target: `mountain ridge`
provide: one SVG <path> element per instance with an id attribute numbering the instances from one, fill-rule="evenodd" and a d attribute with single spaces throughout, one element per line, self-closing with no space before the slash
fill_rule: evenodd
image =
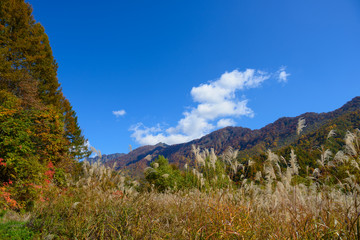
<path id="1" fill-rule="evenodd" d="M 191 162 L 191 145 L 196 145 L 202 148 L 214 148 L 215 153 L 219 155 L 229 147 L 239 150 L 239 158 L 248 158 L 255 155 L 258 155 L 268 149 L 280 149 L 289 145 L 297 141 L 301 137 L 296 134 L 298 120 L 303 117 L 306 121 L 306 126 L 303 131 L 303 135 L 308 134 L 317 130 L 327 123 L 347 113 L 356 111 L 360 109 L 360 97 L 358 96 L 349 101 L 339 108 L 329 112 L 318 113 L 312 112 L 307 112 L 295 117 L 282 117 L 273 122 L 268 124 L 261 128 L 252 130 L 248 128 L 231 126 L 216 130 L 200 138 L 185 143 L 170 145 L 160 143 L 156 145 L 150 145 L 142 146 L 129 153 L 108 161 L 107 165 L 117 163 L 117 170 L 124 170 L 128 171 L 130 175 L 135 175 L 140 176 L 143 170 L 152 160 L 161 155 L 169 159 L 169 162 L 181 167 L 186 163 Z"/>

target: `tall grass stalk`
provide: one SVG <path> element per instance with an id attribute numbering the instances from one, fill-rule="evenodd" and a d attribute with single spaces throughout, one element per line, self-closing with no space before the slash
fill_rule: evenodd
<path id="1" fill-rule="evenodd" d="M 235 171 L 247 171 L 244 167 L 231 168 L 238 165 L 233 149 L 220 158 L 214 159 L 213 151 L 202 151 L 195 146 L 195 158 L 199 164 L 197 169 L 186 168 L 186 178 L 194 177 L 199 185 L 176 191 L 168 190 L 163 192 L 153 191 L 137 192 L 137 184 L 127 180 L 117 173 L 98 164 L 84 164 L 84 173 L 82 178 L 70 181 L 66 191 L 52 191 L 52 201 L 39 203 L 32 215 L 29 226 L 41 234 L 42 238 L 58 236 L 62 239 L 359 239 L 360 228 L 359 223 L 360 210 L 359 197 L 360 188 L 359 179 L 359 169 L 351 168 L 345 180 L 336 179 L 335 183 L 326 180 L 334 168 L 345 165 L 349 167 L 359 163 L 359 131 L 348 133 L 345 150 L 334 155 L 325 150 L 319 161 L 319 169 L 307 170 L 306 184 L 298 181 L 299 166 L 296 154 L 292 151 L 288 160 L 269 151 L 262 171 L 257 173 L 255 180 L 243 179 L 240 187 L 219 187 L 215 182 L 223 178 L 217 170 L 226 165 L 232 175 Z M 208 184 L 206 192 L 199 179 L 203 179 Z M 248 167 L 254 164 L 249 161 Z"/>

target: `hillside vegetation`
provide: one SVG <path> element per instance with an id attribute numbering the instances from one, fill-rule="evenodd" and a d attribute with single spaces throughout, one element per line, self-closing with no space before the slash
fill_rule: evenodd
<path id="1" fill-rule="evenodd" d="M 48 38 L 42 26 L 33 19 L 31 6 L 23 0 L 0 0 L 0 239 L 360 239 L 360 165 L 360 98 L 356 97 L 341 108 L 329 113 L 307 113 L 295 118 L 283 118 L 258 130 L 235 127 L 224 128 L 189 143 L 169 146 L 161 143 L 153 146 L 143 146 L 127 154 L 110 155 L 96 161 L 78 161 L 89 155 L 76 115 L 68 100 L 64 97 L 57 78 L 57 65 L 52 55 Z"/>
<path id="2" fill-rule="evenodd" d="M 342 138 L 347 130 L 360 127 L 360 97 L 355 97 L 339 109 L 326 113 L 306 113 L 296 117 L 284 117 L 260 129 L 254 130 L 241 127 L 228 127 L 220 129 L 205 136 L 187 143 L 172 145 L 168 145 L 160 143 L 153 146 L 143 146 L 136 149 L 125 155 L 118 156 L 107 162 L 108 166 L 112 166 L 115 162 L 118 170 L 126 170 L 130 176 L 141 177 L 144 169 L 149 166 L 152 160 L 161 155 L 169 159 L 169 162 L 176 165 L 181 168 L 192 158 L 191 146 L 194 145 L 208 149 L 213 148 L 215 153 L 219 155 L 225 152 L 229 147 L 239 150 L 238 159 L 243 162 L 250 158 L 260 163 L 264 158 L 264 153 L 269 149 L 277 153 L 288 156 L 291 148 L 298 148 L 299 154 L 307 157 L 304 163 L 301 158 L 300 163 L 301 165 L 316 161 L 320 154 L 319 150 L 324 143 L 328 147 L 330 143 L 325 141 L 330 130 L 336 131 L 335 137 L 331 144 L 331 150 L 336 151 L 340 150 L 340 146 L 343 142 Z M 301 135 L 297 134 L 297 127 L 299 119 L 304 119 L 306 127 L 303 128 Z"/>
<path id="3" fill-rule="evenodd" d="M 327 149 L 318 160 L 319 168 L 309 170 L 306 176 L 299 177 L 300 170 L 296 153 L 292 149 L 290 158 L 284 158 L 268 151 L 261 171 L 257 171 L 250 159 L 248 167 L 236 161 L 237 151 L 227 151 L 223 156 L 217 156 L 211 151 L 193 146 L 193 155 L 196 165 L 193 169 L 187 166 L 183 171 L 171 165 L 164 157 L 160 157 L 152 163 L 150 168 L 145 170 L 145 181 L 140 183 L 126 178 L 119 173 L 101 165 L 84 163 L 81 177 L 68 179 L 66 188 L 61 191 L 58 187 L 49 187 L 44 194 L 49 199 L 37 204 L 26 226 L 36 238 L 90 239 L 262 239 L 356 239 L 360 237 L 359 213 L 360 131 L 346 132 L 344 148 L 336 154 Z M 254 180 L 243 177 L 240 182 L 232 180 L 236 173 L 243 175 L 249 171 L 256 171 Z"/>

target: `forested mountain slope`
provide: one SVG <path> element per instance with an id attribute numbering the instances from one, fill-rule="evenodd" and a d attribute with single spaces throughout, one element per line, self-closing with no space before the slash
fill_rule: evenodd
<path id="1" fill-rule="evenodd" d="M 327 113 L 305 113 L 296 117 L 284 117 L 279 119 L 273 123 L 271 123 L 260 129 L 255 130 L 239 127 L 227 127 L 213 132 L 199 139 L 186 143 L 168 146 L 169 145 L 159 144 L 155 146 L 144 146 L 139 148 L 128 154 L 107 162 L 110 164 L 117 162 L 117 169 L 127 169 L 131 174 L 140 176 L 142 171 L 149 163 L 153 159 L 160 155 L 162 155 L 169 159 L 169 162 L 181 167 L 186 163 L 192 161 L 191 145 L 195 144 L 201 148 L 214 148 L 216 154 L 218 155 L 224 152 L 227 148 L 231 147 L 235 149 L 239 149 L 239 159 L 246 160 L 250 158 L 257 158 L 268 149 L 275 151 L 288 152 L 288 146 L 295 147 L 305 142 L 309 142 L 309 146 L 313 144 L 318 146 L 324 143 L 329 131 L 333 129 L 338 132 L 338 138 L 341 139 L 345 131 L 360 127 L 359 110 L 360 112 L 360 97 L 356 97 L 338 109 Z M 299 136 L 296 132 L 298 122 L 301 117 L 306 120 L 306 126 Z"/>

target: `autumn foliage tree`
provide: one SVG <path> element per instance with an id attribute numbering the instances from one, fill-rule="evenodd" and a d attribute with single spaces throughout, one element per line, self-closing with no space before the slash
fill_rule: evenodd
<path id="1" fill-rule="evenodd" d="M 28 186 L 35 186 L 39 184 L 46 178 L 44 174 L 49 163 L 53 163 L 57 168 L 61 168 L 67 171 L 71 170 L 77 159 L 87 156 L 89 152 L 85 146 L 85 140 L 77 121 L 77 116 L 70 103 L 64 96 L 57 78 L 57 70 L 58 66 L 53 56 L 48 37 L 45 33 L 43 26 L 34 20 L 31 6 L 23 0 L 0 0 L 0 157 L 6 165 L 0 167 L 0 182 L 13 181 L 20 191 L 28 191 Z M 26 196 L 26 194 L 19 194 L 19 198 Z"/>

